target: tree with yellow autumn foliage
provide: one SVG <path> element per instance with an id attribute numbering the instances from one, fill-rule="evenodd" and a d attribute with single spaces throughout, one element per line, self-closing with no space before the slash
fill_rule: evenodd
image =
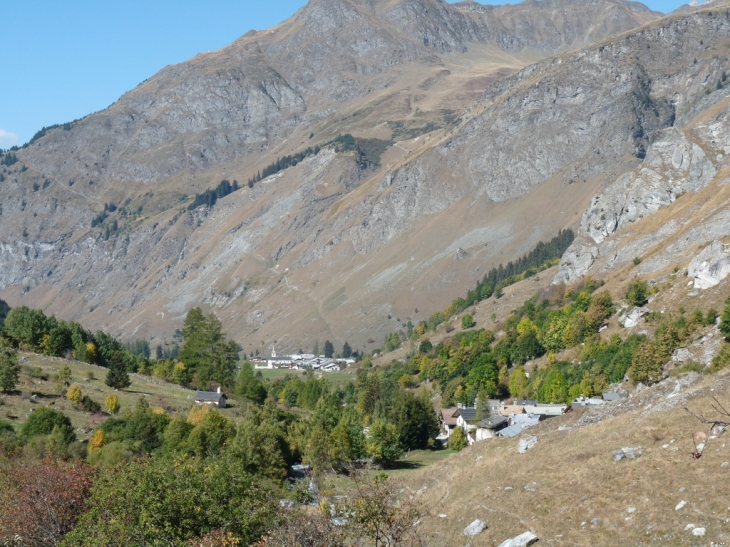
<path id="1" fill-rule="evenodd" d="M 76 404 L 80 403 L 83 397 L 82 391 L 78 385 L 72 384 L 68 390 L 66 395 L 66 399 Z"/>
<path id="2" fill-rule="evenodd" d="M 120 409 L 119 397 L 115 394 L 110 394 L 105 401 L 105 405 L 108 411 L 112 414 L 117 414 Z"/>

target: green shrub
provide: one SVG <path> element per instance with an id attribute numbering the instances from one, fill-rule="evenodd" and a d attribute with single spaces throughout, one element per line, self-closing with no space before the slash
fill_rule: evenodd
<path id="1" fill-rule="evenodd" d="M 707 312 L 705 316 L 704 323 L 707 327 L 708 326 L 714 325 L 716 320 L 718 316 L 718 312 L 713 308 L 710 308 Z"/>
<path id="2" fill-rule="evenodd" d="M 73 427 L 69 418 L 59 411 L 44 407 L 40 407 L 35 410 L 21 428 L 21 432 L 22 436 L 29 439 L 41 435 L 48 435 L 52 433 L 55 426 L 59 426 L 70 443 L 76 440 Z"/>
<path id="3" fill-rule="evenodd" d="M 626 297 L 629 303 L 635 306 L 644 306 L 648 301 L 649 290 L 648 285 L 645 280 L 635 279 L 629 286 L 626 295 Z"/>
<path id="4" fill-rule="evenodd" d="M 93 400 L 88 395 L 84 395 L 82 399 L 80 404 L 84 411 L 91 413 L 95 413 L 100 412 L 101 408 L 100 404 Z"/>
<path id="5" fill-rule="evenodd" d="M 40 379 L 38 380 L 48 381 L 49 375 L 43 371 L 43 369 L 39 367 L 26 367 L 26 371 L 29 376 L 34 379 Z"/>
<path id="6" fill-rule="evenodd" d="M 95 480 L 87 511 L 79 519 L 75 528 L 64 538 L 63 545 L 81 547 L 105 545 L 163 545 L 176 546 L 191 545 L 191 540 L 216 529 L 224 528 L 243 545 L 256 545 L 267 530 L 277 526 L 280 512 L 276 495 L 262 480 L 247 473 L 241 466 L 217 460 L 190 458 L 173 459 L 153 457 L 108 469 Z"/>
<path id="7" fill-rule="evenodd" d="M 726 300 L 726 306 L 723 312 L 721 317 L 721 321 L 719 325 L 719 329 L 721 333 L 722 333 L 726 340 L 730 340 L 730 303 Z"/>

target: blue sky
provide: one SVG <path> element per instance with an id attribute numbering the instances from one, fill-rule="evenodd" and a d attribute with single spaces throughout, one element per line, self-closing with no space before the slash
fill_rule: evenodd
<path id="1" fill-rule="evenodd" d="M 232 42 L 249 30 L 267 28 L 284 20 L 305 4 L 306 0 L 280 0 L 265 2 L 258 0 L 159 0 L 147 1 L 75 0 L 68 2 L 53 0 L 24 0 L 3 3 L 0 27 L 0 149 L 24 143 L 43 126 L 66 122 L 105 108 L 124 93 L 169 64 L 182 62 L 200 52 L 218 49 Z M 685 3 L 685 0 L 652 0 L 645 3 L 652 9 L 666 13 Z"/>

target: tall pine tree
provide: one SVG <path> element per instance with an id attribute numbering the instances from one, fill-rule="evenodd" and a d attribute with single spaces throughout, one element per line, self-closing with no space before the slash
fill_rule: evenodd
<path id="1" fill-rule="evenodd" d="M 4 339 L 0 338 L 0 391 L 5 392 L 9 392 L 13 390 L 19 381 L 20 371 L 20 367 L 18 362 L 17 353 Z"/>
<path id="2" fill-rule="evenodd" d="M 122 355 L 120 352 L 115 352 L 112 357 L 109 363 L 109 370 L 105 381 L 106 385 L 115 389 L 123 389 L 130 386 L 131 382 L 124 363 Z"/>
<path id="3" fill-rule="evenodd" d="M 185 341 L 180 351 L 179 358 L 197 376 L 198 384 L 202 387 L 213 381 L 229 387 L 234 385 L 239 346 L 235 341 L 227 340 L 220 321 L 213 313 L 206 315 L 197 307 L 190 310 L 186 317 L 182 333 Z"/>

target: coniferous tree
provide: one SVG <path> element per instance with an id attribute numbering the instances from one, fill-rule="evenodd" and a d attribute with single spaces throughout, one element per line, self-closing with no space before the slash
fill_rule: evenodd
<path id="1" fill-rule="evenodd" d="M 238 398 L 253 402 L 257 404 L 263 404 L 266 398 L 267 394 L 266 390 L 261 381 L 254 373 L 253 368 L 249 362 L 244 362 L 235 384 L 235 393 Z"/>
<path id="2" fill-rule="evenodd" d="M 106 385 L 115 389 L 123 389 L 130 386 L 131 382 L 124 363 L 122 356 L 120 352 L 115 352 L 112 357 L 109 363 L 109 370 L 105 381 Z"/>
<path id="3" fill-rule="evenodd" d="M 0 334 L 3 330 L 4 321 L 11 308 L 10 307 L 5 301 L 0 299 Z"/>
<path id="4" fill-rule="evenodd" d="M 8 393 L 13 390 L 19 381 L 20 371 L 20 366 L 18 362 L 17 353 L 4 339 L 0 338 L 0 391 Z"/>
<path id="5" fill-rule="evenodd" d="M 323 351 L 326 358 L 331 358 L 334 354 L 334 345 L 328 340 L 326 340 Z"/>
<path id="6" fill-rule="evenodd" d="M 236 342 L 227 340 L 220 321 L 213 313 L 206 315 L 197 307 L 190 310 L 185 320 L 183 331 L 184 344 L 179 353 L 179 358 L 191 372 L 196 374 L 201 385 L 214 381 L 229 387 L 233 386 L 235 379 L 235 365 L 238 360 L 238 352 L 240 348 Z"/>
<path id="7" fill-rule="evenodd" d="M 348 342 L 346 341 L 343 346 L 342 353 L 342 357 L 345 358 L 350 358 L 352 355 L 352 349 Z"/>

